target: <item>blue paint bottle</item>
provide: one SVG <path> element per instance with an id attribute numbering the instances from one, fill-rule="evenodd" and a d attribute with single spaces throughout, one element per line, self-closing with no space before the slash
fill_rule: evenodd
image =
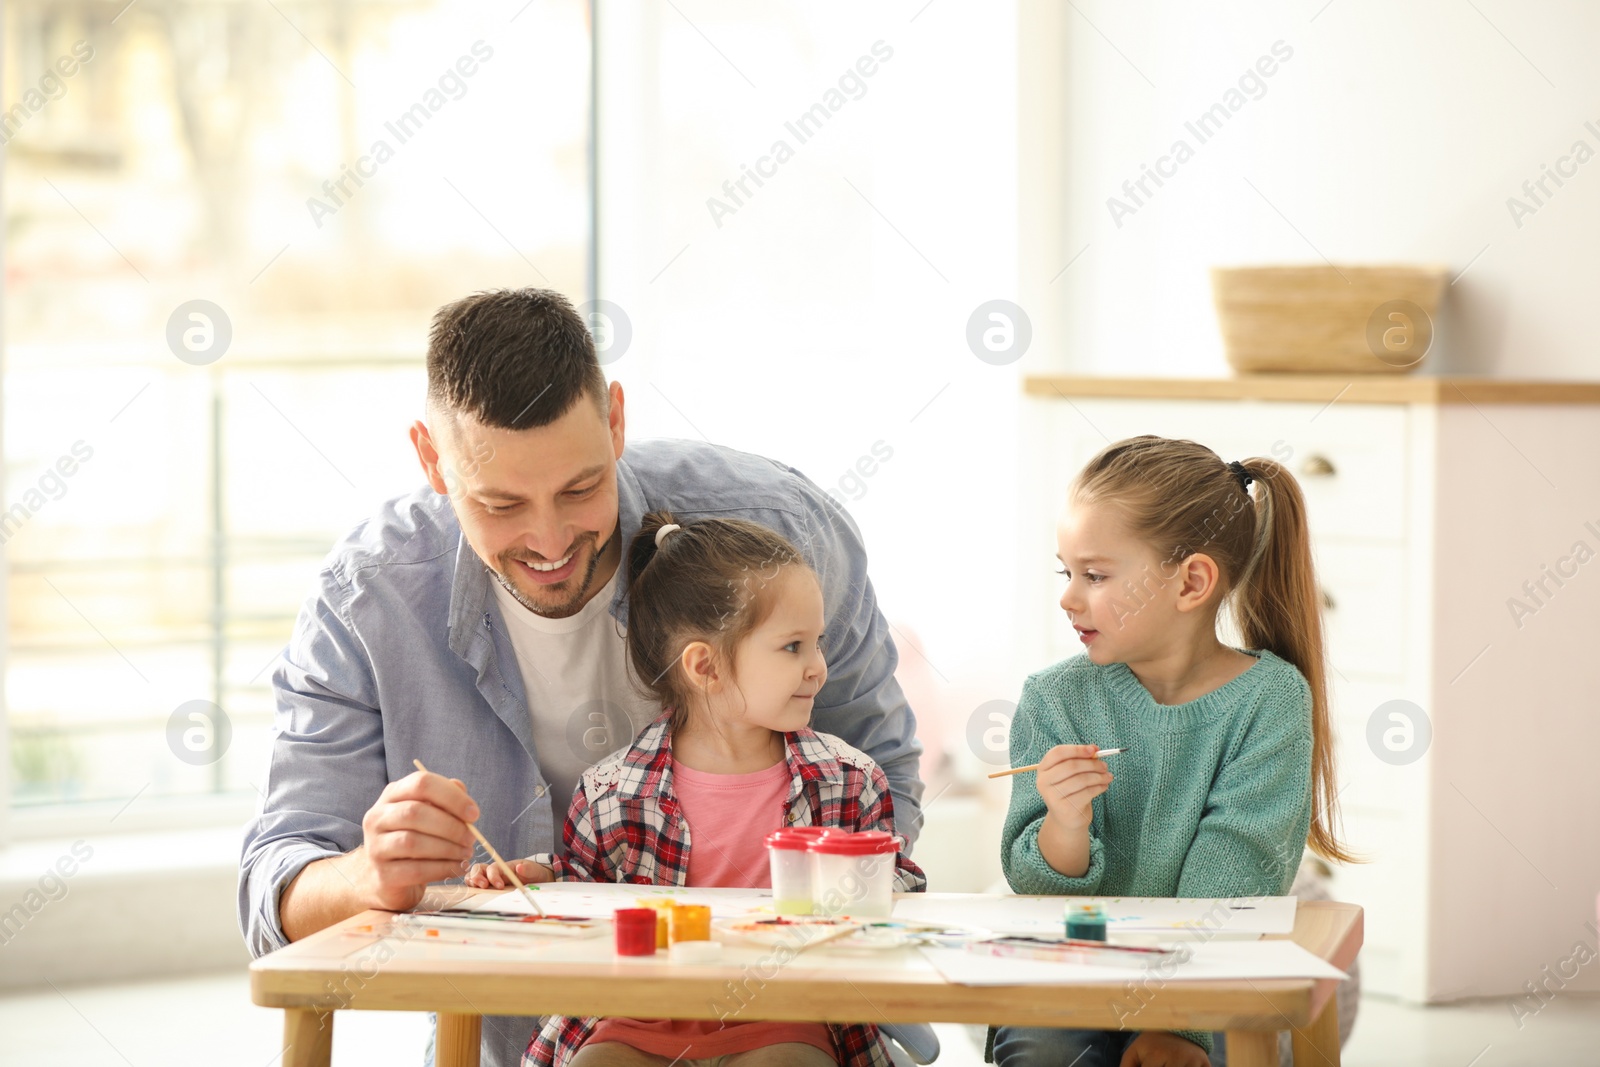
<path id="1" fill-rule="evenodd" d="M 1107 921 L 1103 907 L 1097 903 L 1089 904 L 1068 904 L 1065 913 L 1065 936 L 1070 939 L 1090 940 L 1103 942 L 1107 940 Z"/>

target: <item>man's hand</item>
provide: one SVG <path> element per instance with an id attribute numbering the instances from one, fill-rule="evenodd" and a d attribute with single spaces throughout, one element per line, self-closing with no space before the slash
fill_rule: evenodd
<path id="1" fill-rule="evenodd" d="M 468 868 L 476 842 L 466 824 L 479 818 L 480 811 L 461 781 L 432 773 L 416 772 L 389 784 L 363 818 L 364 843 L 358 851 L 362 857 L 354 880 L 366 906 L 395 911 L 407 910 L 419 903 L 429 883 L 463 875 Z"/>
<path id="2" fill-rule="evenodd" d="M 1128 1045 L 1118 1067 L 1210 1067 L 1210 1060 L 1202 1047 L 1192 1041 L 1168 1032 L 1154 1031 L 1144 1031 Z"/>
<path id="3" fill-rule="evenodd" d="M 1106 792 L 1113 777 L 1102 760 L 1094 758 L 1097 745 L 1055 745 L 1041 759 L 1036 775 L 1036 786 L 1052 818 L 1062 830 L 1086 830 L 1092 822 L 1092 799 Z"/>
<path id="4" fill-rule="evenodd" d="M 475 842 L 466 823 L 478 819 L 480 811 L 459 780 L 419 771 L 388 785 L 362 819 L 364 842 L 347 853 L 311 862 L 283 890 L 278 901 L 280 922 L 287 940 L 296 941 L 367 909 L 406 911 L 421 902 L 428 884 L 464 874 L 469 866 Z"/>
<path id="5" fill-rule="evenodd" d="M 513 889 L 498 866 L 491 863 L 474 863 L 465 877 L 465 884 L 474 888 Z M 514 860 L 508 862 L 520 880 L 527 885 L 554 881 L 552 868 L 530 860 Z"/>

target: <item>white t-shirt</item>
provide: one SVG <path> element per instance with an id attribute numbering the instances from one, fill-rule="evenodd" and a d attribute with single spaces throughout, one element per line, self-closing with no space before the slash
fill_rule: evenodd
<path id="1" fill-rule="evenodd" d="M 530 708 L 533 741 L 542 772 L 551 789 L 557 826 L 562 825 L 582 773 L 606 756 L 626 746 L 639 731 L 662 712 L 659 704 L 638 694 L 629 678 L 625 641 L 618 623 L 609 612 L 621 566 L 608 582 L 574 616 L 558 619 L 543 617 L 524 607 L 493 575 L 490 579 L 515 652 Z"/>

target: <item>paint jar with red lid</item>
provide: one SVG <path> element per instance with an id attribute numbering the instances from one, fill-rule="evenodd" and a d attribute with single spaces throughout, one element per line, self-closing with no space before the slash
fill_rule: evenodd
<path id="1" fill-rule="evenodd" d="M 824 915 L 847 915 L 857 917 L 888 917 L 892 911 L 898 842 L 894 835 L 883 831 L 831 831 L 809 844 L 808 851 L 812 865 L 813 913 Z"/>
<path id="2" fill-rule="evenodd" d="M 779 915 L 810 915 L 813 910 L 812 864 L 808 851 L 809 845 L 827 832 L 826 828 L 806 827 L 777 830 L 767 836 L 766 842 L 769 858 L 774 907 Z"/>
<path id="3" fill-rule="evenodd" d="M 619 908 L 614 911 L 615 937 L 615 952 L 622 956 L 647 956 L 656 954 L 657 911 L 647 908 Z"/>

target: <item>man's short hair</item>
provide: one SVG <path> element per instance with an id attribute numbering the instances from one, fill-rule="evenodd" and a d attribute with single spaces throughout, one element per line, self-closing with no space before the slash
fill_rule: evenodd
<path id="1" fill-rule="evenodd" d="M 548 289 L 526 288 L 480 292 L 441 307 L 433 318 L 426 361 L 429 406 L 455 414 L 467 414 L 488 427 L 517 430 L 546 426 L 565 415 L 585 392 L 591 396 L 603 418 L 609 411 L 609 394 L 588 327 L 564 295 Z"/>

